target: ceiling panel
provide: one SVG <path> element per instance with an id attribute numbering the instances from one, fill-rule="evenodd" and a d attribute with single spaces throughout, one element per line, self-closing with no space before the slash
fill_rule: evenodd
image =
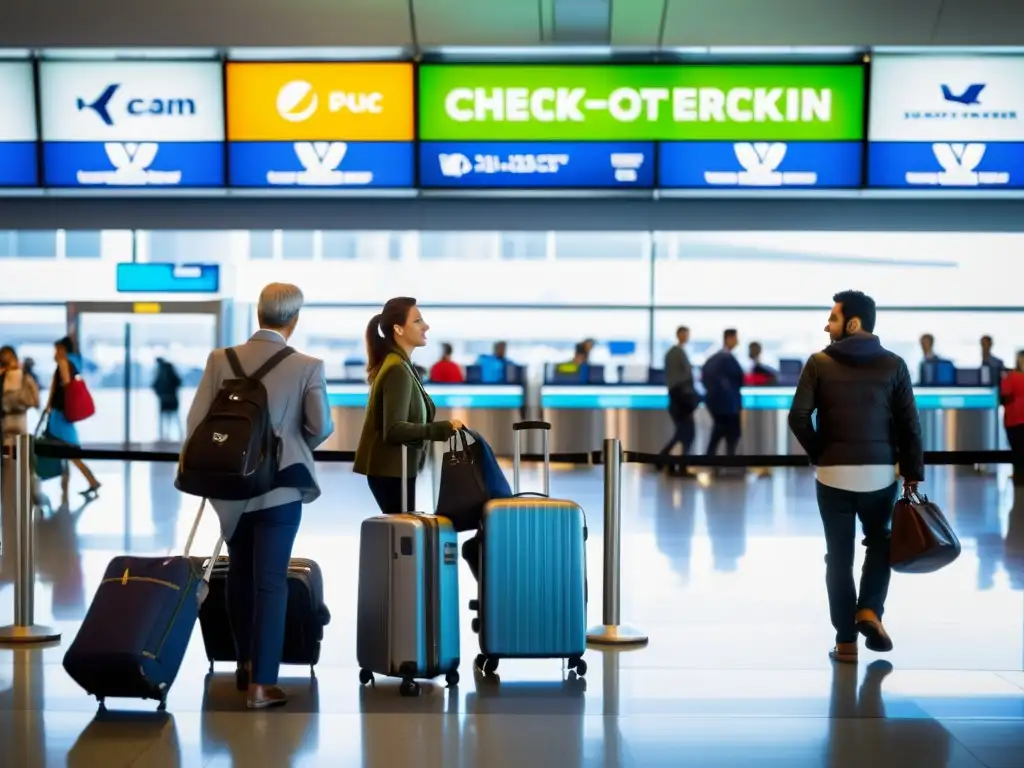
<path id="1" fill-rule="evenodd" d="M 328 47 L 357 46 L 410 46 L 413 40 L 407 0 L 177 0 L 173 2 L 141 2 L 137 0 L 34 0 L 27 2 L 0 0 L 0 47 L 212 47 L 279 46 Z"/>
<path id="2" fill-rule="evenodd" d="M 966 45 L 1019 46 L 1024 45 L 1024 3 L 1019 0 L 945 0 L 934 34 L 934 45 Z"/>
<path id="3" fill-rule="evenodd" d="M 542 3 L 538 0 L 412 0 L 417 41 L 421 47 L 470 46 L 536 46 L 544 42 L 541 35 Z"/>
<path id="4" fill-rule="evenodd" d="M 943 0 L 747 0 L 668 0 L 663 46 L 824 46 L 915 45 L 928 44 Z M 635 0 L 616 0 L 625 4 Z"/>

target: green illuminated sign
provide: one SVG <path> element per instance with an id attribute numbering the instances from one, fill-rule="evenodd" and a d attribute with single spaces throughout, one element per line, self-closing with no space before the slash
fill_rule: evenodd
<path id="1" fill-rule="evenodd" d="M 419 131 L 421 140 L 774 140 L 855 141 L 863 138 L 864 72 L 859 65 L 426 65 L 419 69 Z"/>

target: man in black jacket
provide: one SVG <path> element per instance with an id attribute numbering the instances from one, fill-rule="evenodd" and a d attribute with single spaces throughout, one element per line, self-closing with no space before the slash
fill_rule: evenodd
<path id="1" fill-rule="evenodd" d="M 817 470 L 817 497 L 826 539 L 826 581 L 832 623 L 836 630 L 836 646 L 829 654 L 835 661 L 856 662 L 858 632 L 864 635 L 869 650 L 890 651 L 893 644 L 881 622 L 890 579 L 890 524 L 900 485 L 896 480 L 897 464 L 905 486 L 911 488 L 923 480 L 924 472 L 920 424 L 908 368 L 901 357 L 883 348 L 873 332 L 876 316 L 875 302 L 860 291 L 844 291 L 832 297 L 835 303 L 825 329 L 833 342 L 822 352 L 812 355 L 803 369 L 789 416 L 789 425 Z M 856 518 L 860 519 L 867 551 L 858 594 L 853 575 Z M 811 419 L 817 410 L 817 426 Z"/>

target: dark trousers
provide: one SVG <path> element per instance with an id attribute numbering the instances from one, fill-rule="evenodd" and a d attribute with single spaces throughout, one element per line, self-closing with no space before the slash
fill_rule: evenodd
<path id="1" fill-rule="evenodd" d="M 227 588 L 228 610 L 239 663 L 252 662 L 251 682 L 260 685 L 276 685 L 283 651 L 288 595 L 287 573 L 295 537 L 301 520 L 302 502 L 296 502 L 243 514 L 234 533 L 228 542 L 229 564 Z"/>
<path id="2" fill-rule="evenodd" d="M 407 489 L 408 509 L 402 509 L 401 488 L 402 478 L 381 476 L 368 476 L 367 481 L 370 489 L 380 510 L 384 514 L 399 514 L 416 510 L 415 491 L 415 477 L 406 478 Z"/>
<path id="3" fill-rule="evenodd" d="M 475 580 L 479 583 L 480 555 L 483 535 L 482 531 L 478 531 L 475 535 L 468 539 L 462 546 L 462 556 L 468 565 Z"/>
<path id="4" fill-rule="evenodd" d="M 735 456 L 741 435 L 740 414 L 712 414 L 713 422 L 713 427 L 706 451 L 706 455 L 711 456 L 716 455 L 719 443 L 724 439 L 726 443 L 728 456 Z"/>
<path id="5" fill-rule="evenodd" d="M 677 444 L 681 444 L 684 455 L 691 454 L 695 436 L 695 423 L 691 400 L 692 396 L 687 395 L 679 389 L 675 388 L 669 391 L 669 413 L 674 426 L 674 431 L 671 438 L 661 451 L 662 456 L 668 456 Z"/>
<path id="6" fill-rule="evenodd" d="M 1012 453 L 1013 481 L 1015 486 L 1024 486 L 1024 424 L 1006 427 L 1006 432 L 1010 449 Z"/>
<path id="7" fill-rule="evenodd" d="M 833 488 L 818 482 L 816 486 L 819 510 L 823 523 L 826 542 L 826 582 L 832 624 L 836 631 L 836 642 L 854 642 L 857 637 L 854 614 L 861 609 L 870 609 L 882 618 L 890 580 L 890 536 L 893 511 L 899 490 L 899 482 L 878 491 L 868 492 L 854 492 Z M 866 554 L 861 576 L 859 592 L 856 587 L 853 572 L 856 535 L 856 521 L 860 518 Z"/>

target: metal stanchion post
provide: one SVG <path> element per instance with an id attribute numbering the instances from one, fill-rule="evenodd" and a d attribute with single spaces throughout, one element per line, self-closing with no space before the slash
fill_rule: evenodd
<path id="1" fill-rule="evenodd" d="M 20 435 L 16 438 L 14 459 L 15 465 L 15 523 L 16 573 L 14 603 L 14 623 L 0 628 L 0 643 L 40 643 L 60 640 L 61 634 L 55 628 L 34 624 L 34 598 L 35 576 L 33 502 L 32 438 L 28 435 Z"/>
<path id="2" fill-rule="evenodd" d="M 637 630 L 620 624 L 620 597 L 621 577 L 620 570 L 621 548 L 621 484 L 622 450 L 620 440 L 613 438 L 604 440 L 604 568 L 603 591 L 603 624 L 588 629 L 587 641 L 596 644 L 625 646 L 646 644 L 649 638 Z"/>

